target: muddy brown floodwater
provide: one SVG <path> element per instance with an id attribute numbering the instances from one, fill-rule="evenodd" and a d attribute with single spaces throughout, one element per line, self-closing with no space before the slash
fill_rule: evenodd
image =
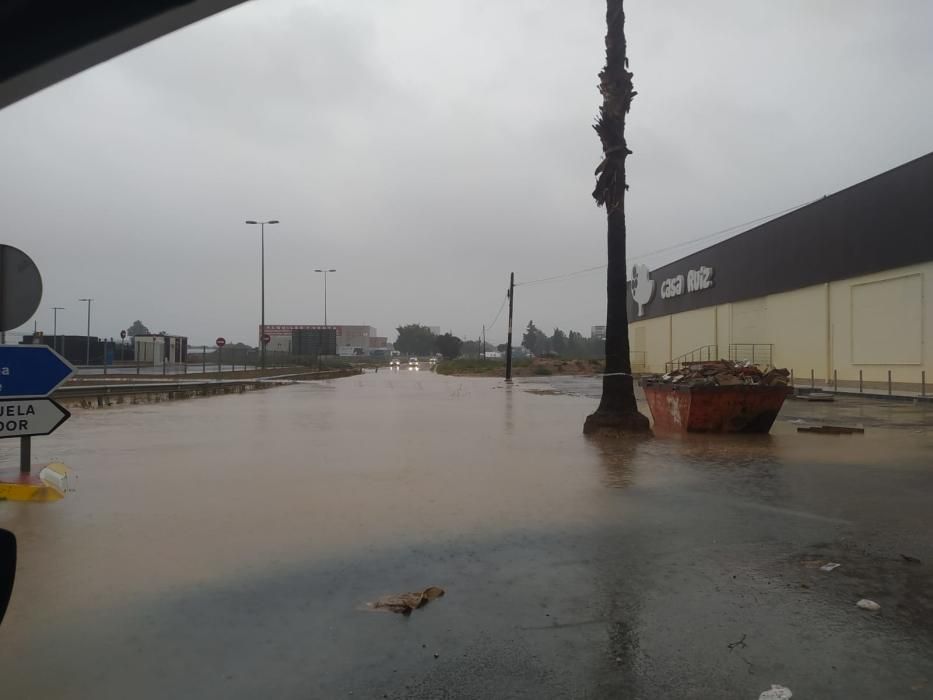
<path id="1" fill-rule="evenodd" d="M 34 441 L 34 460 L 62 460 L 74 470 L 76 491 L 53 504 L 0 503 L 0 523 L 20 538 L 20 567 L 13 600 L 0 630 L 0 696 L 14 698 L 385 698 L 663 698 L 756 697 L 774 682 L 792 688 L 795 697 L 930 697 L 933 692 L 933 507 L 933 434 L 929 409 L 885 402 L 787 403 L 770 437 L 713 436 L 628 442 L 587 440 L 580 434 L 584 418 L 595 406 L 599 382 L 585 378 L 503 381 L 400 371 L 196 400 L 78 412 L 54 436 Z M 365 613 L 366 601 L 432 585 L 443 587 L 447 594 L 407 617 Z M 799 421 L 865 425 L 864 436 L 797 435 Z M 0 460 L 15 465 L 15 445 L 0 443 Z M 855 608 L 862 597 L 882 605 L 875 613 Z M 828 561 L 842 564 L 830 573 L 818 568 Z"/>

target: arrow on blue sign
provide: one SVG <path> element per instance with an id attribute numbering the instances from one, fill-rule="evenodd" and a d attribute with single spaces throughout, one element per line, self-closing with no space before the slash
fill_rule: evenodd
<path id="1" fill-rule="evenodd" d="M 2 345 L 0 349 L 0 398 L 27 397 L 45 397 L 74 373 L 74 368 L 62 357 L 48 346 L 40 345 Z"/>

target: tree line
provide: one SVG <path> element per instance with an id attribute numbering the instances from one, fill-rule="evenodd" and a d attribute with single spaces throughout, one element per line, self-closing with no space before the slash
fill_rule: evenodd
<path id="1" fill-rule="evenodd" d="M 543 331 L 536 327 L 533 321 L 530 320 L 522 337 L 522 346 L 536 356 L 556 356 L 577 359 L 602 358 L 605 354 L 605 343 L 603 339 L 587 337 L 577 331 L 571 330 L 566 333 L 558 327 L 554 329 L 551 336 L 547 336 Z"/>
<path id="2" fill-rule="evenodd" d="M 521 345 L 530 353 L 537 356 L 555 356 L 578 359 L 603 358 L 605 353 L 605 340 L 586 337 L 576 331 L 565 332 L 559 328 L 555 328 L 551 336 L 548 336 L 530 321 L 522 337 Z M 472 340 L 465 341 L 449 332 L 441 335 L 435 335 L 429 327 L 418 324 L 408 324 L 397 328 L 398 338 L 394 344 L 395 349 L 403 354 L 421 357 L 438 353 L 446 359 L 454 359 L 462 355 L 467 356 L 477 355 L 483 352 L 482 344 Z M 507 345 L 493 346 L 487 343 L 485 350 L 504 352 Z"/>

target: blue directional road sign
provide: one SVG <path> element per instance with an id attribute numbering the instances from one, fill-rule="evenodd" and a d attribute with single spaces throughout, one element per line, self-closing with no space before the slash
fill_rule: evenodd
<path id="1" fill-rule="evenodd" d="M 63 358 L 48 346 L 40 345 L 2 345 L 0 349 L 0 398 L 37 397 L 46 396 L 74 373 L 74 368 Z"/>

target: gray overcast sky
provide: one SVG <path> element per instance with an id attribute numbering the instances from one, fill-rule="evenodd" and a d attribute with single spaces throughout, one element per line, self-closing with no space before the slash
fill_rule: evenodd
<path id="1" fill-rule="evenodd" d="M 94 296 L 92 334 L 111 336 L 139 317 L 152 329 L 186 334 L 197 344 L 218 336 L 254 343 L 259 316 L 258 230 L 241 223 L 246 218 L 280 218 L 283 224 L 267 229 L 267 322 L 318 323 L 323 319 L 322 284 L 313 267 L 337 267 L 329 282 L 329 321 L 373 325 L 392 340 L 396 325 L 420 321 L 473 339 L 498 310 L 512 269 L 520 282 L 605 263 L 604 214 L 589 197 L 600 149 L 592 126 L 599 102 L 596 76 L 603 63 L 604 3 L 597 0 L 256 0 L 160 39 L 0 111 L 0 198 L 4 241 L 25 249 L 40 265 L 46 286 L 38 326 L 51 332 L 51 305 L 68 307 L 59 317 L 61 332 L 84 333 L 85 310 L 78 297 Z M 922 0 L 669 1 L 641 0 L 627 3 L 629 54 L 638 94 L 629 120 L 629 254 L 635 257 L 814 199 L 933 150 L 933 3 Z M 516 325 L 585 330 L 604 321 L 604 272 L 517 290 Z M 653 267 L 694 250 L 696 245 L 643 259 Z M 502 317 L 489 339 L 505 339 Z"/>

